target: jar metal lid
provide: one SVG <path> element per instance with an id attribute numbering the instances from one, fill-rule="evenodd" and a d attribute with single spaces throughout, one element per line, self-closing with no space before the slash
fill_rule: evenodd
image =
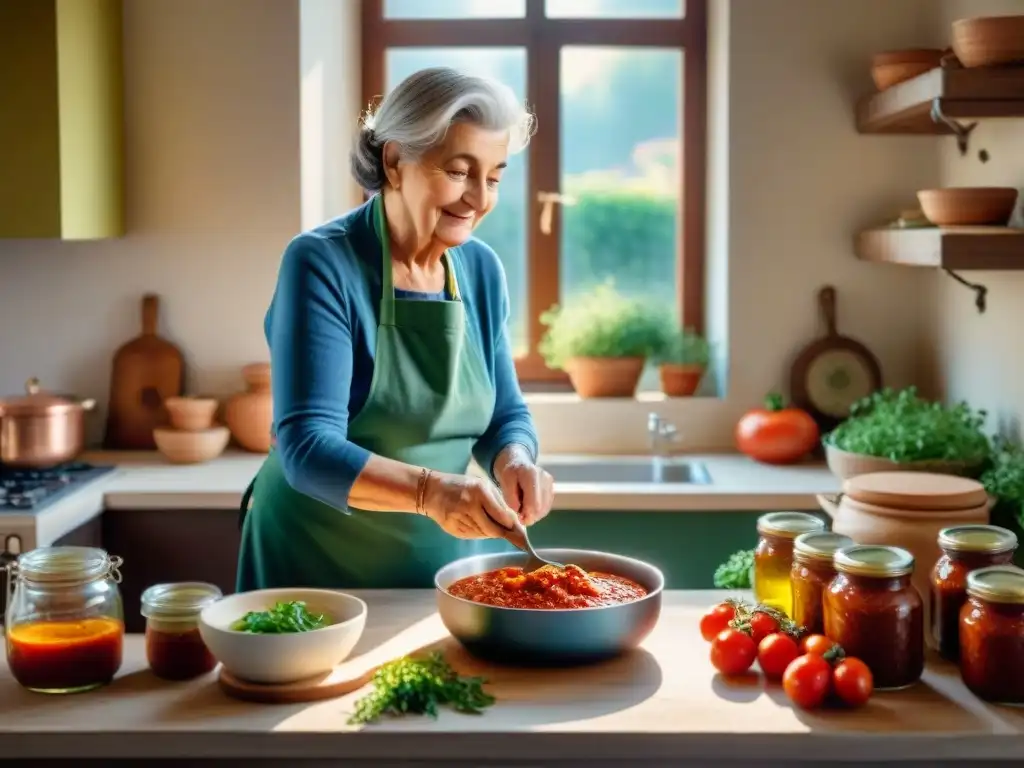
<path id="1" fill-rule="evenodd" d="M 833 560 L 836 570 L 842 573 L 872 577 L 888 578 L 912 574 L 914 567 L 914 556 L 908 551 L 899 547 L 875 545 L 856 545 L 836 550 Z"/>
<path id="2" fill-rule="evenodd" d="M 825 531 L 825 522 L 815 515 L 799 512 L 771 512 L 758 517 L 757 526 L 758 533 L 787 538 L 794 538 L 803 533 Z"/>
<path id="3" fill-rule="evenodd" d="M 167 619 L 189 619 L 197 617 L 205 607 L 224 597 L 222 591 L 215 585 L 203 582 L 181 582 L 175 583 L 156 584 L 146 589 L 141 596 L 141 613 L 145 618 L 153 617 Z"/>
<path id="4" fill-rule="evenodd" d="M 839 549 L 852 546 L 856 543 L 848 536 L 830 531 L 818 531 L 801 534 L 794 540 L 794 558 L 797 559 L 828 562 L 832 561 L 835 552 Z"/>
<path id="5" fill-rule="evenodd" d="M 970 572 L 967 577 L 966 590 L 969 596 L 978 598 L 989 602 L 1007 604 L 1024 604 L 1024 569 L 1009 565 L 998 565 L 978 569 Z"/>
<path id="6" fill-rule="evenodd" d="M 1010 530 L 997 526 L 976 524 L 950 527 L 941 530 L 938 536 L 938 546 L 944 550 L 959 552 L 986 553 L 1002 553 L 1017 549 L 1018 542 L 1016 534 Z"/>
<path id="7" fill-rule="evenodd" d="M 20 554 L 16 561 L 14 571 L 20 579 L 37 583 L 60 584 L 83 583 L 108 576 L 119 583 L 121 579 L 119 568 L 123 561 L 120 557 L 109 555 L 105 550 L 94 547 L 72 546 L 47 546 L 37 548 Z"/>

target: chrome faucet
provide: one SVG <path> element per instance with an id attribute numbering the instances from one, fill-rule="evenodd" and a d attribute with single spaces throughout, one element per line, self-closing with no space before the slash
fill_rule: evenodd
<path id="1" fill-rule="evenodd" d="M 663 418 L 657 413 L 651 412 L 648 416 L 648 432 L 652 454 L 657 457 L 663 457 L 669 455 L 668 446 L 677 441 L 679 437 L 677 429 L 672 423 Z"/>

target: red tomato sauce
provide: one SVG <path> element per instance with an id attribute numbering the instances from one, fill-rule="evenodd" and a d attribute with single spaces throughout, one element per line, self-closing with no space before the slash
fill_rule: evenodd
<path id="1" fill-rule="evenodd" d="M 8 663 L 12 674 L 23 687 L 41 691 L 71 691 L 90 688 L 109 683 L 121 666 L 123 655 L 124 623 L 115 619 L 103 617 L 68 621 L 43 621 L 18 624 L 6 629 Z"/>
<path id="2" fill-rule="evenodd" d="M 637 600 L 647 595 L 647 589 L 625 577 L 599 572 L 587 572 L 575 565 L 569 565 L 563 570 L 548 565 L 529 573 L 518 567 L 507 567 L 458 580 L 449 586 L 447 591 L 453 596 L 496 607 L 539 609 L 561 609 L 584 608 L 622 604 Z"/>

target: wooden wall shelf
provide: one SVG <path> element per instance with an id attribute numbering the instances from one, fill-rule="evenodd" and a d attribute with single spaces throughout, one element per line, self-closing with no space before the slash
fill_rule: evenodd
<path id="1" fill-rule="evenodd" d="M 1024 118 L 1024 67 L 980 68 L 939 67 L 881 92 L 864 97 L 858 104 L 856 112 L 857 130 L 865 134 L 906 134 L 933 135 L 956 134 L 963 129 L 944 121 L 940 117 L 952 122 L 991 118 Z"/>
<path id="2" fill-rule="evenodd" d="M 878 228 L 859 233 L 856 238 L 855 251 L 858 258 L 867 261 L 952 270 L 1024 270 L 1024 230 L 1005 227 L 965 227 L 907 228 Z"/>

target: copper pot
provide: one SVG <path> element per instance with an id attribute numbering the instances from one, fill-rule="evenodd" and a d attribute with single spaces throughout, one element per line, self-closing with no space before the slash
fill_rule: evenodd
<path id="1" fill-rule="evenodd" d="M 26 384 L 26 395 L 0 399 L 0 464 L 22 468 L 37 468 L 50 467 L 73 459 L 83 450 L 85 441 L 84 413 L 95 406 L 95 400 L 72 398 L 42 391 L 38 379 L 32 378 Z"/>

